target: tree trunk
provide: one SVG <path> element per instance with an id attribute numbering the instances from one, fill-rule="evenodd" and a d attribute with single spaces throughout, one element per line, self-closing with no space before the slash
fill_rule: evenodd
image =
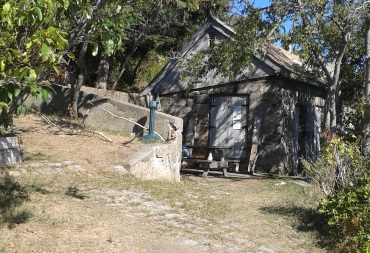
<path id="1" fill-rule="evenodd" d="M 337 108 L 339 97 L 339 73 L 338 76 L 334 75 L 334 78 L 327 78 L 329 79 L 329 83 L 328 92 L 325 104 L 325 110 L 324 114 L 325 120 L 325 129 L 323 130 L 328 130 L 332 132 L 336 132 L 337 128 Z M 340 62 L 338 67 L 339 69 L 340 67 Z"/>
<path id="2" fill-rule="evenodd" d="M 363 153 L 366 154 L 369 152 L 370 148 L 370 18 L 366 18 L 365 21 L 366 28 L 365 41 L 365 68 L 364 89 L 364 93 L 366 97 L 366 101 L 364 114 L 363 121 L 363 141 L 362 143 Z"/>
<path id="3" fill-rule="evenodd" d="M 329 88 L 328 97 L 327 96 L 328 102 L 328 106 L 329 106 L 328 110 L 329 124 L 329 130 L 335 132 L 336 126 L 336 110 L 337 100 L 336 93 L 337 85 L 333 80 L 330 84 Z"/>
<path id="4" fill-rule="evenodd" d="M 127 66 L 128 61 L 136 51 L 138 47 L 140 41 L 143 35 L 141 33 L 136 40 L 133 47 L 131 51 L 122 64 L 121 70 L 117 77 L 112 86 L 112 90 L 114 90 L 116 87 L 118 83 L 126 69 L 126 64 Z"/>
<path id="5" fill-rule="evenodd" d="M 84 42 L 80 51 L 78 61 L 79 70 L 78 81 L 71 84 L 71 99 L 69 107 L 69 113 L 74 119 L 78 119 L 78 103 L 79 93 L 83 84 L 84 84 L 85 79 L 86 75 L 86 67 L 85 60 L 88 46 L 88 42 Z"/>
<path id="6" fill-rule="evenodd" d="M 133 72 L 133 73 L 131 81 L 132 79 L 132 83 L 134 83 L 135 79 L 136 79 L 137 73 L 139 69 L 139 68 L 143 62 L 147 54 L 146 52 L 140 59 L 138 63 L 136 65 Z"/>
<path id="7" fill-rule="evenodd" d="M 112 90 L 116 90 L 115 89 L 117 86 L 119 81 L 124 73 L 126 69 L 126 64 L 127 66 L 128 61 L 134 53 L 134 51 L 131 51 L 129 55 L 126 58 L 122 64 L 122 66 L 120 72 L 117 77 L 112 86 Z M 136 49 L 135 50 L 136 52 Z"/>
<path id="8" fill-rule="evenodd" d="M 329 87 L 328 88 L 327 101 L 328 108 L 326 114 L 326 122 L 330 122 L 330 128 L 325 128 L 325 130 L 329 130 L 333 132 L 337 132 L 337 107 L 339 98 L 340 86 L 339 79 L 340 81 L 340 74 L 342 61 L 351 33 L 347 32 L 342 34 L 341 43 L 338 49 L 338 53 L 335 60 L 333 64 L 333 69 L 331 72 L 321 61 L 321 65 L 326 75 L 328 82 Z"/>
<path id="9" fill-rule="evenodd" d="M 110 69 L 109 61 L 109 57 L 107 56 L 102 52 L 101 54 L 100 61 L 98 69 L 98 76 L 96 84 L 96 87 L 102 89 L 107 89 L 107 86 L 109 74 L 109 67 Z M 112 89 L 114 89 L 113 87 Z"/>

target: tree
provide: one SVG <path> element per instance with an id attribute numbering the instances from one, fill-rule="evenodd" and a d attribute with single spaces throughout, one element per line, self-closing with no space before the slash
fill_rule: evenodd
<path id="1" fill-rule="evenodd" d="M 242 10 L 239 11 L 234 19 L 234 24 L 237 34 L 235 38 L 225 40 L 213 50 L 219 52 L 215 56 L 211 54 L 208 61 L 207 69 L 216 68 L 222 75 L 235 76 L 244 68 L 250 64 L 251 56 L 255 54 L 263 55 L 267 45 L 278 41 L 284 46 L 292 45 L 295 53 L 299 55 L 304 62 L 304 68 L 299 73 L 307 78 L 322 76 L 326 82 L 327 95 L 325 111 L 326 126 L 328 130 L 336 131 L 337 125 L 337 108 L 340 90 L 340 76 L 343 59 L 349 51 L 353 33 L 358 29 L 365 12 L 364 1 L 333 1 L 311 0 L 271 0 L 271 5 L 264 8 L 256 9 L 247 0 Z M 287 22 L 292 23 L 291 28 L 285 27 Z"/>
<path id="2" fill-rule="evenodd" d="M 69 39 L 70 43 L 75 43 L 75 53 L 77 57 L 78 80 L 76 85 L 72 85 L 72 97 L 70 105 L 70 114 L 77 119 L 77 103 L 78 93 L 82 85 L 89 79 L 89 83 L 101 88 L 120 89 L 120 81 L 124 79 L 133 82 L 141 64 L 152 59 L 161 59 L 164 52 L 168 52 L 170 48 L 177 48 L 185 37 L 192 31 L 191 27 L 195 27 L 212 11 L 218 13 L 224 13 L 228 5 L 228 0 L 216 1 L 191 1 L 187 2 L 178 0 L 166 1 L 128 1 L 124 2 L 115 0 L 109 2 L 100 8 L 92 8 L 89 22 L 86 21 L 83 10 L 87 8 L 82 8 L 68 17 L 72 19 L 77 16 L 80 21 L 71 26 L 71 31 L 68 38 L 74 38 L 74 40 Z M 86 71 L 87 67 L 96 69 L 93 79 Z M 91 51 L 94 58 L 85 54 Z M 154 52 L 159 57 L 152 57 Z M 82 27 L 86 31 L 79 31 Z M 98 67 L 94 62 L 99 62 Z M 126 78 L 131 75 L 131 79 Z"/>
<path id="3" fill-rule="evenodd" d="M 366 100 L 364 115 L 363 120 L 363 141 L 362 145 L 363 147 L 363 151 L 366 155 L 369 152 L 370 148 L 370 17 L 368 16 L 366 17 L 365 18 L 365 69 L 364 84 L 364 88 Z M 369 4 L 370 6 L 370 2 L 366 2 Z"/>
<path id="4" fill-rule="evenodd" d="M 45 73 L 56 64 L 60 62 L 61 58 L 65 53 L 64 49 L 67 47 L 68 43 L 65 37 L 66 33 L 51 25 L 59 22 L 59 13 L 63 10 L 63 6 L 59 1 L 49 0 L 51 1 L 12 0 L 0 2 L 1 17 L 0 30 L 1 35 L 0 40 L 0 107 L 0 126 L 8 127 L 12 125 L 12 118 L 15 113 L 19 113 L 23 108 L 23 103 L 28 96 L 30 94 L 38 98 L 48 99 L 47 85 L 39 82 Z"/>
<path id="5" fill-rule="evenodd" d="M 320 70 L 325 78 L 327 85 L 327 94 L 325 111 L 326 129 L 337 131 L 337 110 L 340 88 L 340 77 L 343 58 L 349 51 L 349 47 L 353 34 L 358 28 L 362 16 L 364 12 L 361 1 L 314 1 L 298 0 L 297 2 L 291 1 L 274 1 L 275 7 L 281 14 L 290 13 L 293 24 L 291 31 L 288 32 L 289 37 L 285 37 L 285 43 L 295 44 L 296 51 L 306 62 L 312 68 Z"/>
<path id="6" fill-rule="evenodd" d="M 68 40 L 71 46 L 75 47 L 78 58 L 77 64 L 79 71 L 79 76 L 77 84 L 72 84 L 72 94 L 70 106 L 70 113 L 74 118 L 78 118 L 77 107 L 78 94 L 86 78 L 86 53 L 90 47 L 93 55 L 97 57 L 99 62 L 98 73 L 95 83 L 102 88 L 107 88 L 108 77 L 110 66 L 110 59 L 113 55 L 122 51 L 126 53 L 122 59 L 121 69 L 116 79 L 113 83 L 112 88 L 115 89 L 119 80 L 125 71 L 129 61 L 138 48 L 143 42 L 145 38 L 152 34 L 166 29 L 165 17 L 169 20 L 174 20 L 178 15 L 168 15 L 166 7 L 171 6 L 171 10 L 178 9 L 182 9 L 188 6 L 185 2 L 178 0 L 168 1 L 164 2 L 160 1 L 123 1 L 117 0 L 113 1 L 97 1 L 94 3 L 87 1 L 82 1 L 86 6 L 80 4 L 77 8 L 71 8 L 71 14 L 66 16 L 77 21 L 70 25 L 71 31 L 68 36 Z"/>
<path id="7" fill-rule="evenodd" d="M 99 12 L 111 1 L 105 0 L 98 0 L 94 2 L 91 2 L 87 0 L 70 0 L 72 1 L 65 0 L 66 6 L 63 17 L 65 22 L 63 25 L 69 29 L 68 35 L 66 36 L 69 43 L 68 46 L 68 50 L 72 50 L 80 45 L 80 50 L 77 54 L 77 66 L 79 70 L 78 78 L 76 83 L 76 78 L 72 77 L 71 86 L 69 113 L 73 118 L 78 118 L 78 112 L 77 105 L 79 93 L 82 86 L 84 84 L 86 72 L 86 61 L 85 61 L 89 43 L 91 43 L 89 38 L 93 32 L 94 22 L 96 23 L 99 18 Z"/>

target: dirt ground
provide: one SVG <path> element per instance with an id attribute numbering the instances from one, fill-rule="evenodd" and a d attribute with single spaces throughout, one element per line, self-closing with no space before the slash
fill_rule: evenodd
<path id="1" fill-rule="evenodd" d="M 62 132 L 57 127 L 48 125 L 39 115 L 29 115 L 15 119 L 15 132 L 23 138 L 24 146 L 25 162 L 21 165 L 2 169 L 0 189 L 13 189 L 8 194 L 17 205 L 0 207 L 0 213 L 3 217 L 0 229 L 0 252 L 115 252 L 180 253 L 213 252 L 217 253 L 232 252 L 326 252 L 319 245 L 319 240 L 316 232 L 303 217 L 310 214 L 315 195 L 313 186 L 279 179 L 269 180 L 262 177 L 251 178 L 235 175 L 225 179 L 218 174 L 213 174 L 207 179 L 202 179 L 198 174 L 191 171 L 185 171 L 181 183 L 141 181 L 127 175 L 124 167 L 125 159 L 144 145 L 130 136 L 102 133 L 113 142 L 106 142 L 99 133 L 83 132 L 76 134 L 64 134 L 81 131 L 72 124 L 68 124 L 58 121 L 66 131 Z"/>

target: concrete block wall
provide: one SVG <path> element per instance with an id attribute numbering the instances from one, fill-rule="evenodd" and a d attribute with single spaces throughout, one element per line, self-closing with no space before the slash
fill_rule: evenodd
<path id="1" fill-rule="evenodd" d="M 183 119 L 159 112 L 156 112 L 155 119 L 155 132 L 159 134 L 167 142 L 152 144 L 148 144 L 147 146 L 132 157 L 128 159 L 126 166 L 128 171 L 135 176 L 146 179 L 169 179 L 177 182 L 180 181 L 180 176 L 182 145 L 182 131 Z M 78 106 L 79 115 L 84 118 L 84 122 L 88 126 L 102 130 L 107 130 L 127 133 L 142 136 L 149 132 L 131 122 L 135 122 L 149 129 L 149 119 L 150 109 L 126 102 L 119 102 L 106 97 L 81 91 L 79 95 Z M 68 101 L 70 101 L 70 87 L 56 86 L 54 88 L 56 92 L 48 103 L 41 106 L 42 110 L 49 111 L 67 111 L 68 105 Z M 101 109 L 102 107 L 117 116 L 129 119 L 130 121 L 114 117 L 106 111 Z"/>
<path id="2" fill-rule="evenodd" d="M 125 102 L 119 102 L 109 98 L 81 91 L 79 95 L 78 106 L 79 115 L 85 119 L 85 124 L 91 126 L 104 130 L 108 130 L 136 134 L 140 134 L 143 129 L 128 121 L 120 118 L 116 118 L 101 108 L 109 111 L 119 117 L 124 117 L 149 129 L 149 115 L 150 111 L 148 108 Z M 172 135 L 174 130 L 182 129 L 182 120 L 183 119 L 159 112 L 156 112 L 155 117 L 155 131 L 159 134 L 166 140 Z M 42 107 L 45 110 L 67 111 L 68 106 L 68 102 L 70 99 L 70 87 L 55 86 L 54 88 L 56 92 L 48 103 Z M 141 135 L 148 133 L 146 129 Z"/>
<path id="3" fill-rule="evenodd" d="M 95 94 L 101 96 L 110 98 L 113 100 L 120 102 L 124 102 L 137 105 L 144 107 L 147 107 L 147 103 L 145 98 L 141 96 L 137 93 L 131 93 L 118 91 L 101 89 L 83 86 L 82 88 L 81 86 L 81 91 L 88 94 Z"/>

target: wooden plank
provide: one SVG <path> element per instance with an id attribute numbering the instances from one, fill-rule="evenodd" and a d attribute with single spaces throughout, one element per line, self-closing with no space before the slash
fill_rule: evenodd
<path id="1" fill-rule="evenodd" d="M 212 161 L 204 159 L 190 158 L 183 158 L 183 161 L 186 161 L 200 163 L 208 163 L 208 164 L 212 163 Z"/>
<path id="2" fill-rule="evenodd" d="M 259 141 L 260 137 L 261 119 L 260 117 L 256 117 L 255 119 L 253 132 L 252 139 L 252 146 L 251 151 L 248 168 L 248 172 L 253 173 L 254 173 L 255 164 L 257 159 L 258 149 Z"/>

